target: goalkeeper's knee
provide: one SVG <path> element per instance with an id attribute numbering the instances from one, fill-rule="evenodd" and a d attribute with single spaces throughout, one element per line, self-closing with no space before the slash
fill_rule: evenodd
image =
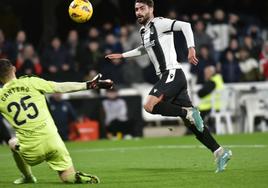
<path id="1" fill-rule="evenodd" d="M 11 138 L 8 142 L 8 144 L 11 150 L 16 151 L 18 150 L 19 144 L 18 139 L 15 137 Z"/>

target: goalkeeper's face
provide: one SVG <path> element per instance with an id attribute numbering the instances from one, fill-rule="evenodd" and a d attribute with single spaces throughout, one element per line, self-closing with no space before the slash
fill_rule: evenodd
<path id="1" fill-rule="evenodd" d="M 141 3 L 136 3 L 135 6 L 135 10 L 136 16 L 138 23 L 142 25 L 146 25 L 148 22 L 149 21 L 153 18 L 153 7 L 149 7 L 148 5 Z"/>

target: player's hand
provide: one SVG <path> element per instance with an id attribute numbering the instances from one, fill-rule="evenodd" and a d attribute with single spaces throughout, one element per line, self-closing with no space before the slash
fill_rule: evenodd
<path id="1" fill-rule="evenodd" d="M 97 74 L 92 80 L 87 82 L 87 89 L 111 89 L 113 88 L 113 84 L 114 84 L 112 80 L 108 79 L 104 80 L 100 80 L 100 79 L 102 76 L 101 74 Z"/>
<path id="2" fill-rule="evenodd" d="M 121 54 L 108 54 L 110 55 L 106 55 L 105 58 L 107 58 L 111 60 L 115 59 L 119 59 L 123 58 L 123 55 Z"/>
<path id="3" fill-rule="evenodd" d="M 187 50 L 189 51 L 188 54 L 188 59 L 189 63 L 194 64 L 192 65 L 197 65 L 198 63 L 198 59 L 196 57 L 196 52 L 194 47 L 191 47 Z"/>

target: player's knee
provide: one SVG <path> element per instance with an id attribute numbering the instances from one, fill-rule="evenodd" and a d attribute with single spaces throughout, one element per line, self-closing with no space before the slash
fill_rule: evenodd
<path id="1" fill-rule="evenodd" d="M 8 142 L 8 144 L 11 150 L 12 149 L 14 152 L 16 149 L 17 144 L 18 146 L 18 141 L 16 137 L 11 138 Z"/>
<path id="2" fill-rule="evenodd" d="M 153 105 L 149 103 L 146 103 L 143 107 L 146 112 L 151 113 L 152 113 L 153 109 Z"/>
<path id="3" fill-rule="evenodd" d="M 147 111 L 149 113 L 153 113 L 154 106 L 158 104 L 160 102 L 161 102 L 164 96 L 164 95 L 159 96 L 161 97 L 149 96 L 148 96 L 146 104 L 143 106 L 146 112 Z"/>

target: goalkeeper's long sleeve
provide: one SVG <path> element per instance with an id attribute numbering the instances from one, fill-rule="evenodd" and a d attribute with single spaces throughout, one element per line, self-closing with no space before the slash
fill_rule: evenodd
<path id="1" fill-rule="evenodd" d="M 83 90 L 87 90 L 87 83 L 85 82 L 61 82 L 63 83 L 54 82 L 54 88 L 55 92 L 62 93 L 74 92 Z"/>

